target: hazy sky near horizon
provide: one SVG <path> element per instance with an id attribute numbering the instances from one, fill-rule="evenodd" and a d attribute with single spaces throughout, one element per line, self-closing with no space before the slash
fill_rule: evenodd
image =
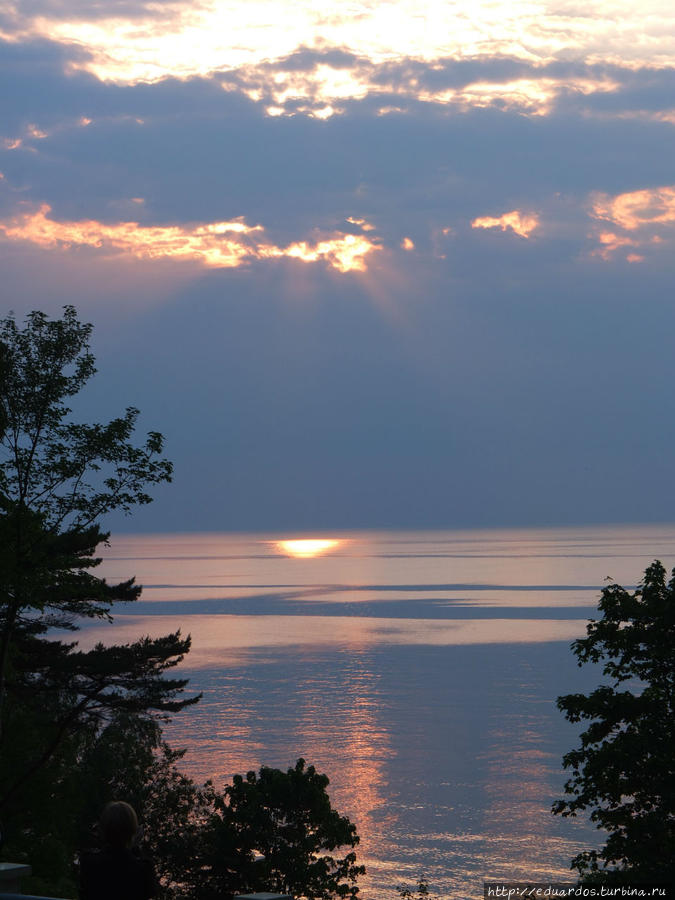
<path id="1" fill-rule="evenodd" d="M 575 3 L 570 0 L 283 2 L 276 0 L 27 0 L 0 2 L 0 257 L 4 312 L 40 308 L 55 316 L 66 302 L 92 323 L 99 373 L 77 411 L 90 419 L 110 417 L 129 404 L 143 409 L 142 427 L 163 431 L 176 476 L 151 506 L 115 526 L 126 530 L 252 530 L 304 532 L 365 527 L 461 527 L 673 520 L 674 483 L 675 11 L 669 1 Z"/>

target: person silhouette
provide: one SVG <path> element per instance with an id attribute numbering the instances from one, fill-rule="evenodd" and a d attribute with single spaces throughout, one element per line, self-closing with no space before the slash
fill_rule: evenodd
<path id="1" fill-rule="evenodd" d="M 157 883 L 152 863 L 131 849 L 140 832 L 137 817 L 132 806 L 124 801 L 114 801 L 106 804 L 99 821 L 99 829 L 103 844 L 101 850 L 83 853 L 80 858 L 80 900 L 148 900 L 157 894 Z"/>

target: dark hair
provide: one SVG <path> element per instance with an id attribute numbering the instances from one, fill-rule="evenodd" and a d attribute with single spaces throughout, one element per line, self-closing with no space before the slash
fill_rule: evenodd
<path id="1" fill-rule="evenodd" d="M 138 830 L 138 819 L 132 806 L 124 801 L 114 801 L 107 804 L 104 808 L 99 821 L 101 832 L 105 842 L 114 847 L 129 847 Z"/>

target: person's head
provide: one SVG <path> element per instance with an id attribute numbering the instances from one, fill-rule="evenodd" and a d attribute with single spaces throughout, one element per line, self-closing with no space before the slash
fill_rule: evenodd
<path id="1" fill-rule="evenodd" d="M 136 814 L 132 806 L 124 801 L 115 801 L 107 804 L 103 810 L 99 822 L 101 833 L 105 842 L 113 847 L 120 848 L 130 847 L 138 829 L 138 822 Z"/>

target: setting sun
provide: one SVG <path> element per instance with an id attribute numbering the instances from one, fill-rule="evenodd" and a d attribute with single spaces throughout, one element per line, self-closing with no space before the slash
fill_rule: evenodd
<path id="1" fill-rule="evenodd" d="M 343 542 L 336 539 L 298 539 L 296 540 L 284 540 L 276 542 L 276 549 L 282 554 L 298 558 L 310 558 L 324 555 L 339 546 Z"/>

